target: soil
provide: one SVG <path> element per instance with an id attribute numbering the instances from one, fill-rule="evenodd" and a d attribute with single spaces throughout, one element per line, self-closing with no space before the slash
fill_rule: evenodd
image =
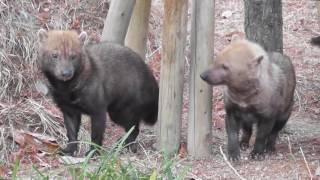
<path id="1" fill-rule="evenodd" d="M 195 159 L 187 155 L 186 148 L 188 101 L 188 88 L 187 84 L 190 60 L 186 59 L 185 83 L 181 146 L 175 167 L 177 171 L 188 168 L 187 177 L 197 179 L 246 179 L 320 179 L 320 78 L 319 74 L 320 68 L 320 47 L 310 46 L 309 39 L 320 34 L 315 1 L 303 0 L 283 0 L 283 17 L 284 53 L 291 57 L 296 70 L 297 82 L 294 111 L 287 125 L 280 135 L 276 153 L 266 155 L 265 159 L 260 161 L 248 159 L 254 138 L 248 151 L 241 152 L 241 162 L 229 164 L 223 157 L 226 152 L 226 134 L 224 126 L 224 112 L 220 88 L 214 88 L 213 111 L 213 128 L 212 149 L 213 153 L 209 158 L 201 159 Z M 227 45 L 234 34 L 244 36 L 244 14 L 243 1 L 237 0 L 224 1 L 217 0 L 215 6 L 215 32 L 214 55 Z M 161 0 L 155 0 L 152 5 L 148 46 L 147 61 L 158 80 L 160 78 L 161 44 L 161 34 L 163 11 L 163 6 Z M 159 166 L 159 160 L 162 156 L 153 148 L 157 137 L 152 127 L 143 126 L 138 139 L 140 146 L 140 151 L 136 154 L 130 152 L 122 155 L 121 159 L 135 161 L 138 167 L 150 169 Z M 89 10 L 78 14 L 70 24 L 71 28 L 80 30 L 79 19 L 90 21 L 83 29 L 88 30 L 91 39 L 97 42 L 101 33 L 106 12 L 101 10 L 107 6 L 101 2 L 106 1 L 97 1 L 99 6 L 94 9 L 95 4 L 81 2 Z M 104 146 L 109 147 L 123 134 L 123 130 L 113 123 L 108 122 L 105 137 Z M 54 164 L 46 163 L 52 170 L 60 164 L 50 158 L 46 162 L 54 162 Z M 61 114 L 51 105 L 52 111 L 61 121 Z M 57 1 L 51 1 L 45 5 L 57 7 Z M 42 20 L 47 22 L 48 16 L 44 14 Z M 186 51 L 186 58 L 190 52 L 189 44 Z M 89 129 L 89 125 L 86 121 L 84 125 L 85 129 Z M 80 157 L 86 150 L 82 148 L 80 152 Z M 88 139 L 88 132 L 81 134 Z M 236 169 L 238 176 L 232 168 Z M 38 166 L 42 166 L 38 160 Z"/>
<path id="2" fill-rule="evenodd" d="M 319 35 L 317 12 L 315 5 L 315 1 L 295 0 L 283 0 L 283 7 L 284 53 L 291 57 L 296 70 L 297 80 L 297 85 L 295 99 L 296 103 L 293 114 L 285 128 L 281 133 L 276 147 L 278 151 L 274 154 L 266 155 L 265 159 L 261 161 L 256 161 L 248 158 L 254 139 L 251 140 L 251 148 L 244 152 L 241 152 L 242 160 L 238 163 L 231 163 L 236 170 L 240 176 L 246 179 L 311 179 L 320 179 L 319 171 L 320 165 L 320 122 L 319 109 L 320 105 L 319 101 L 320 93 L 319 74 L 318 76 L 320 62 L 319 57 L 320 49 L 316 47 L 311 46 L 309 42 L 310 38 Z M 197 160 L 187 156 L 180 164 L 191 167 L 191 171 L 188 176 L 195 179 L 240 179 L 240 177 L 232 170 L 223 157 L 220 148 L 226 153 L 226 134 L 224 126 L 224 111 L 221 100 L 221 90 L 218 88 L 214 88 L 213 121 L 213 155 L 209 158 Z M 216 1 L 215 24 L 215 55 L 225 46 L 229 43 L 233 35 L 244 36 L 244 12 L 243 1 L 232 0 L 234 1 Z M 187 121 L 186 119 L 188 110 L 188 93 L 184 92 L 184 98 L 185 102 L 183 111 L 182 136 L 183 145 L 185 146 Z M 188 91 L 188 85 L 185 85 L 185 91 Z M 187 59 L 186 72 L 189 68 Z"/>

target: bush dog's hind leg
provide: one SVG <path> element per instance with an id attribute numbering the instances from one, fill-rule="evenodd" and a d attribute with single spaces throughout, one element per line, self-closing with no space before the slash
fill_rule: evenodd
<path id="1" fill-rule="evenodd" d="M 100 111 L 96 113 L 95 114 L 90 116 L 91 118 L 91 142 L 94 143 L 99 146 L 102 146 L 102 143 L 106 126 L 106 112 L 104 111 Z M 93 145 L 92 146 L 91 144 L 90 149 L 86 154 L 86 156 L 93 150 L 97 148 Z M 97 151 L 96 153 L 98 153 Z"/>
<path id="2" fill-rule="evenodd" d="M 244 122 L 242 122 L 242 136 L 240 142 L 240 147 L 242 150 L 246 150 L 249 146 L 249 142 L 252 134 L 252 125 L 253 127 L 252 123 Z"/>
<path id="3" fill-rule="evenodd" d="M 266 143 L 267 139 L 271 132 L 275 121 L 274 121 L 270 119 L 264 119 L 259 122 L 258 123 L 257 128 L 257 132 L 254 148 L 251 153 L 251 158 L 254 159 L 263 159 L 264 151 L 265 153 Z"/>

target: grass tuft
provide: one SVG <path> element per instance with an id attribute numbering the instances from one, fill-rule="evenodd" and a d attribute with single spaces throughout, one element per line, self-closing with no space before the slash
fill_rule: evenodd
<path id="1" fill-rule="evenodd" d="M 125 160 L 121 158 L 121 153 L 127 149 L 124 146 L 124 141 L 132 131 L 133 127 L 127 134 L 116 143 L 113 146 L 110 150 L 106 151 L 98 151 L 102 155 L 98 156 L 92 157 L 95 151 L 91 151 L 82 163 L 78 164 L 67 164 L 67 162 L 58 170 L 49 171 L 46 169 L 42 170 L 32 165 L 31 169 L 31 173 L 27 176 L 23 176 L 23 178 L 50 179 L 56 179 L 70 177 L 73 179 L 82 180 L 90 179 L 88 180 L 105 179 L 109 180 L 113 179 L 122 180 L 132 180 L 136 179 L 143 180 L 148 180 L 165 179 L 172 180 L 174 179 L 181 180 L 185 178 L 189 169 L 185 168 L 179 171 L 178 171 L 176 167 L 179 162 L 175 158 L 171 156 L 167 153 L 162 153 L 161 164 L 157 167 L 153 167 L 149 164 L 148 168 L 141 169 L 137 166 L 137 162 L 133 160 Z M 19 161 L 17 161 L 12 171 L 13 172 L 12 179 L 16 179 L 20 165 Z M 98 146 L 97 146 L 97 149 L 104 149 Z"/>

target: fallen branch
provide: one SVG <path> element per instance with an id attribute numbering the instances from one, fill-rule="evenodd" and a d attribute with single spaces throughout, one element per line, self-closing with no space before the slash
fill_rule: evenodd
<path id="1" fill-rule="evenodd" d="M 245 180 L 245 178 L 243 178 L 231 164 L 228 160 L 225 154 L 223 153 L 222 146 L 220 146 L 220 152 L 222 155 L 226 163 L 234 172 L 241 180 Z"/>

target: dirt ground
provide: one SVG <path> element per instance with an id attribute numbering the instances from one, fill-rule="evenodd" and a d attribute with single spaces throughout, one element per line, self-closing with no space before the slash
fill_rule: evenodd
<path id="1" fill-rule="evenodd" d="M 247 158 L 251 149 L 241 153 L 243 158 L 240 163 L 231 164 L 241 176 L 246 179 L 310 179 L 310 175 L 314 179 L 320 179 L 319 171 L 320 165 L 320 128 L 319 107 L 320 88 L 318 72 L 320 67 L 319 58 L 320 49 L 316 47 L 312 47 L 308 42 L 311 37 L 320 34 L 318 31 L 317 15 L 314 1 L 287 0 L 283 1 L 284 33 L 284 53 L 291 57 L 296 69 L 297 77 L 296 104 L 292 115 L 289 122 L 279 138 L 280 140 L 277 145 L 277 153 L 266 156 L 265 160 L 261 161 L 253 161 Z M 211 158 L 196 160 L 191 157 L 181 158 L 180 167 L 191 167 L 188 177 L 196 179 L 240 179 L 225 161 L 220 150 L 220 146 L 225 154 L 226 136 L 223 122 L 224 112 L 221 100 L 221 92 L 219 88 L 214 88 L 214 94 L 213 141 L 213 154 Z M 242 0 L 234 0 L 232 1 L 216 1 L 216 6 L 215 53 L 228 44 L 230 39 L 233 34 L 243 34 L 243 21 L 244 17 Z M 186 144 L 186 138 L 188 103 L 188 86 L 185 82 L 184 104 L 182 130 L 182 144 Z M 144 144 L 146 149 L 151 149 L 147 145 L 155 142 L 155 136 L 150 136 L 150 129 L 145 129 L 138 140 Z M 160 64 L 151 61 L 150 64 L 158 78 Z M 186 59 L 186 80 L 188 79 L 189 61 L 190 60 Z M 141 154 L 136 157 L 144 160 L 145 154 Z M 226 17 L 223 15 L 231 13 L 231 16 Z M 150 157 L 157 159 L 157 155 Z M 143 136 L 146 131 L 148 136 Z M 130 157 L 135 156 L 130 153 Z M 190 52 L 187 48 L 187 54 Z"/>
<path id="2" fill-rule="evenodd" d="M 189 168 L 188 178 L 201 179 L 309 179 L 320 179 L 320 78 L 319 74 L 320 68 L 320 48 L 311 46 L 309 42 L 310 38 L 320 34 L 320 28 L 318 22 L 315 1 L 305 0 L 283 0 L 283 7 L 284 53 L 291 57 L 296 70 L 297 82 L 294 111 L 286 127 L 281 134 L 277 146 L 277 154 L 267 155 L 263 161 L 255 161 L 247 158 L 251 149 L 241 153 L 243 159 L 238 163 L 229 164 L 223 157 L 226 152 L 226 134 L 224 126 L 224 112 L 220 88 L 214 88 L 213 113 L 213 121 L 212 156 L 209 158 L 197 160 L 185 154 L 187 126 L 188 101 L 188 84 L 187 84 L 190 61 L 188 57 L 190 52 L 189 45 L 189 36 L 186 51 L 186 62 L 184 102 L 182 125 L 182 150 L 177 158 L 175 167 L 177 171 L 185 168 Z M 94 9 L 95 4 L 81 2 L 82 8 L 88 10 L 74 13 L 75 9 L 69 7 L 70 13 L 59 12 L 67 8 L 67 4 L 59 9 L 57 1 L 43 1 L 37 17 L 34 21 L 38 22 L 33 30 L 34 34 L 39 27 L 54 20 L 57 22 L 65 20 L 63 15 L 74 15 L 68 27 L 77 30 L 82 29 L 87 31 L 92 41 L 98 41 L 103 25 L 103 20 L 106 14 L 106 1 L 96 1 L 98 6 Z M 222 48 L 228 44 L 233 34 L 244 34 L 244 15 L 243 0 L 232 0 L 228 1 L 216 0 L 215 25 L 215 35 L 214 54 L 218 53 Z M 152 6 L 150 22 L 150 30 L 148 44 L 147 61 L 158 80 L 160 77 L 161 43 L 161 33 L 163 12 L 161 0 L 154 0 Z M 129 153 L 122 155 L 122 159 L 136 162 L 136 165 L 142 169 L 151 169 L 159 166 L 160 153 L 153 149 L 156 137 L 153 128 L 144 126 L 139 136 L 140 151 L 136 154 Z M 122 130 L 113 123 L 108 122 L 103 146 L 108 147 L 123 134 Z M 50 109 L 50 113 L 60 122 L 60 128 L 62 123 L 61 115 L 50 100 L 31 93 L 32 97 L 37 101 L 41 102 L 44 107 Z M 49 170 L 53 170 L 59 166 L 59 162 L 50 157 L 39 160 L 25 160 L 25 165 L 31 162 Z M 89 136 L 88 132 L 83 129 L 89 129 L 89 123 L 84 121 L 80 136 L 80 140 L 88 140 Z M 54 9 L 59 15 L 48 13 L 45 8 Z M 50 28 L 62 28 L 62 25 L 54 24 Z M 4 107 L 0 103 L 0 120 Z M 80 155 L 85 152 L 85 147 L 80 147 Z M 7 124 L 0 121 L 0 128 Z M 58 139 L 65 141 L 65 137 Z M 190 32 L 190 25 L 187 30 Z M 86 23 L 81 24 L 84 20 Z"/>
<path id="3" fill-rule="evenodd" d="M 277 146 L 277 154 L 267 155 L 263 161 L 255 161 L 248 159 L 250 148 L 245 152 L 241 152 L 242 158 L 241 162 L 232 165 L 242 178 L 249 179 L 311 179 L 320 179 L 319 171 L 320 167 L 320 118 L 319 109 L 320 105 L 319 101 L 320 93 L 319 74 L 320 62 L 319 57 L 320 49 L 316 47 L 312 47 L 309 42 L 310 38 L 320 34 L 317 19 L 317 12 L 315 6 L 315 1 L 297 0 L 283 0 L 283 9 L 284 53 L 290 56 L 295 66 L 297 78 L 297 85 L 295 99 L 296 100 L 294 111 L 286 127 L 281 134 Z M 220 148 L 226 153 L 226 134 L 223 120 L 224 112 L 221 100 L 221 92 L 219 88 L 214 88 L 214 102 L 213 106 L 214 110 L 213 125 L 213 154 L 211 158 L 196 160 L 189 156 L 180 163 L 184 166 L 188 166 L 192 167 L 188 177 L 196 179 L 240 179 L 223 158 Z M 233 34 L 238 34 L 242 35 L 244 32 L 244 20 L 243 1 L 238 0 L 226 1 L 220 1 L 216 1 L 215 42 L 215 54 L 228 44 L 230 39 Z M 186 130 L 187 124 L 186 120 L 188 109 L 188 93 L 185 91 L 184 98 L 182 141 L 186 143 Z M 189 70 L 189 60 L 186 60 L 186 70 Z M 184 85 L 187 92 L 188 90 L 188 85 Z"/>

